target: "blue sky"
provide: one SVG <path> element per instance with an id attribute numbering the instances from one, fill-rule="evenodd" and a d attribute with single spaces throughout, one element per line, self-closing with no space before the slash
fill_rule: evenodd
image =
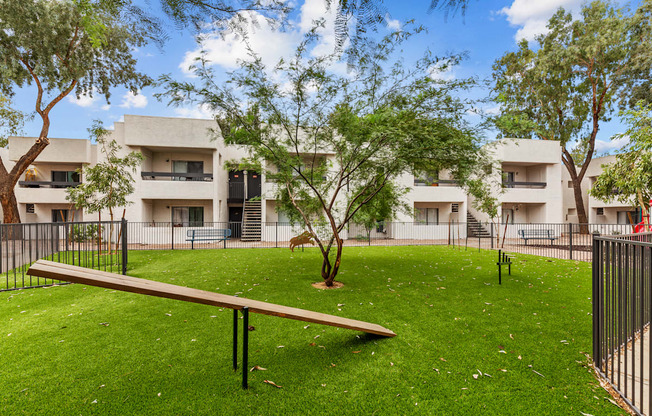
<path id="1" fill-rule="evenodd" d="M 545 28 L 545 23 L 559 6 L 578 11 L 582 0 L 472 0 L 465 15 L 456 14 L 445 17 L 442 11 L 427 12 L 430 0 L 399 1 L 385 0 L 390 28 L 378 28 L 381 33 L 412 19 L 428 28 L 428 34 L 420 36 L 407 47 L 406 55 L 418 56 L 427 48 L 437 55 L 467 52 L 468 58 L 444 77 L 490 77 L 493 62 L 507 51 L 515 50 L 517 38 L 530 39 Z M 139 95 L 134 96 L 123 88 L 113 90 L 110 105 L 101 96 L 93 99 L 69 97 L 57 105 L 51 114 L 50 138 L 87 138 L 87 129 L 94 119 L 100 119 L 109 127 L 116 121 L 121 120 L 124 114 L 205 118 L 210 116 L 207 112 L 195 107 L 177 108 L 168 107 L 165 102 L 158 102 L 152 95 L 157 91 L 152 87 L 143 89 Z M 152 45 L 135 52 L 140 70 L 155 78 L 160 74 L 169 73 L 178 80 L 190 80 L 190 74 L 185 69 L 198 49 L 193 34 L 170 28 L 170 39 L 161 50 Z M 295 28 L 282 33 L 275 32 L 263 23 L 251 33 L 251 44 L 270 61 L 290 53 L 313 19 L 325 16 L 327 21 L 331 18 L 324 8 L 324 0 L 298 0 L 296 11 L 290 16 Z M 235 59 L 244 55 L 241 43 L 234 39 L 213 37 L 205 45 L 218 73 L 234 68 Z M 610 140 L 611 135 L 624 131 L 624 127 L 616 120 L 602 126 L 598 136 L 598 150 L 607 152 L 613 145 Z M 16 93 L 15 106 L 24 111 L 31 111 L 35 96 L 33 88 L 26 88 Z M 24 133 L 29 136 L 36 136 L 41 129 L 40 119 L 36 118 L 25 126 Z M 325 50 L 332 46 L 332 30 L 324 32 L 324 43 L 319 46 Z M 487 105 L 485 109 L 491 111 L 493 106 Z"/>

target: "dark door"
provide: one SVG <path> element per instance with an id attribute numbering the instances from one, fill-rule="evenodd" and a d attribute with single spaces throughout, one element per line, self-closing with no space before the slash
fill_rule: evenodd
<path id="1" fill-rule="evenodd" d="M 259 173 L 250 171 L 248 174 L 247 189 L 247 200 L 252 198 L 261 196 L 261 176 Z"/>
<path id="2" fill-rule="evenodd" d="M 244 188 L 245 183 L 244 180 L 244 175 L 243 171 L 229 171 L 229 192 L 228 201 L 244 201 L 245 197 Z"/>
<path id="3" fill-rule="evenodd" d="M 241 234 L 242 215 L 243 207 L 229 207 L 229 226 L 231 233 L 232 238 L 240 238 Z"/>

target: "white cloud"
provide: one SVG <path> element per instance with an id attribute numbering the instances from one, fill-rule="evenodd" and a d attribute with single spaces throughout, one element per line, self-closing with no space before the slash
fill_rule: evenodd
<path id="1" fill-rule="evenodd" d="M 250 47 L 259 54 L 264 63 L 269 66 L 275 65 L 280 58 L 293 50 L 294 46 L 300 39 L 298 32 L 284 32 L 276 29 L 258 13 L 250 13 L 246 30 Z M 190 67 L 196 62 L 196 58 L 200 56 L 202 49 L 206 54 L 205 58 L 213 64 L 221 66 L 227 69 L 234 69 L 238 66 L 237 62 L 248 58 L 247 46 L 242 37 L 236 33 L 230 33 L 222 36 L 218 33 L 211 33 L 204 36 L 200 46 L 196 49 L 186 52 L 183 60 L 179 66 L 184 73 L 191 74 Z"/>
<path id="2" fill-rule="evenodd" d="M 314 45 L 310 53 L 314 56 L 329 54 L 335 50 L 336 44 L 335 28 L 336 6 L 332 4 L 329 9 L 324 0 L 306 0 L 301 7 L 298 19 L 282 30 L 276 27 L 259 14 L 255 12 L 242 12 L 238 17 L 247 17 L 246 25 L 247 41 L 252 50 L 259 55 L 265 65 L 270 68 L 277 64 L 280 58 L 292 55 L 305 34 L 313 28 L 314 22 L 324 18 L 325 27 L 318 30 L 321 37 L 318 44 Z M 206 52 L 205 58 L 213 65 L 218 65 L 226 69 L 234 69 L 238 67 L 238 61 L 249 59 L 249 53 L 243 38 L 236 33 L 223 33 L 213 32 L 204 35 L 200 46 L 193 50 L 186 52 L 179 67 L 185 74 L 192 76 L 191 66 L 195 64 L 202 51 Z M 345 67 L 345 63 L 342 68 L 337 67 L 338 71 Z"/>
<path id="3" fill-rule="evenodd" d="M 511 5 L 500 10 L 499 13 L 505 15 L 510 24 L 519 28 L 514 38 L 518 41 L 522 39 L 533 40 L 536 35 L 544 33 L 547 31 L 546 25 L 551 16 L 561 7 L 569 11 L 576 13 L 584 2 L 584 0 L 514 0 Z"/>
<path id="4" fill-rule="evenodd" d="M 108 111 L 111 107 L 111 105 L 109 104 L 105 104 L 101 106 L 101 109 L 104 111 Z"/>
<path id="5" fill-rule="evenodd" d="M 127 91 L 123 96 L 123 100 L 119 107 L 128 108 L 143 108 L 147 106 L 148 100 L 146 96 L 139 92 L 137 95 L 130 91 Z"/>
<path id="6" fill-rule="evenodd" d="M 399 20 L 397 19 L 391 19 L 389 15 L 386 16 L 387 28 L 393 31 L 399 31 L 401 28 L 401 24 Z"/>
<path id="7" fill-rule="evenodd" d="M 629 143 L 629 135 L 621 135 L 619 136 L 614 136 L 611 141 L 596 140 L 595 147 L 595 152 L 598 154 L 604 154 L 619 150 L 625 146 Z"/>
<path id="8" fill-rule="evenodd" d="M 449 63 L 444 61 L 441 61 L 434 65 L 429 68 L 429 72 L 430 78 L 435 80 L 450 81 L 456 78 L 453 68 Z"/>
<path id="9" fill-rule="evenodd" d="M 68 95 L 68 101 L 74 104 L 84 108 L 91 107 L 99 98 L 95 93 L 92 98 L 89 94 L 82 95 L 78 98 L 73 94 Z"/>
<path id="10" fill-rule="evenodd" d="M 185 118 L 204 119 L 214 119 L 215 114 L 208 106 L 201 104 L 203 105 L 198 105 L 192 108 L 187 108 L 183 107 L 179 108 L 175 108 L 175 112 L 177 116 Z"/>

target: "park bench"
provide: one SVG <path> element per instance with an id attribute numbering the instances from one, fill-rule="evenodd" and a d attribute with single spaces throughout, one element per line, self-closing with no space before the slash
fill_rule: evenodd
<path id="1" fill-rule="evenodd" d="M 187 237 L 186 241 L 191 241 L 191 248 L 194 249 L 194 241 L 224 241 L 224 248 L 226 248 L 226 241 L 230 239 L 231 234 L 231 230 L 227 229 L 201 228 L 203 229 L 195 229 L 187 231 Z"/>
<path id="2" fill-rule="evenodd" d="M 243 360 L 242 383 L 243 388 L 247 388 L 248 360 L 249 312 L 326 325 L 360 331 L 385 337 L 395 337 L 395 333 L 379 325 L 311 311 L 243 298 L 143 279 L 43 260 L 37 260 L 28 271 L 29 275 L 123 291 L 208 305 L 224 308 L 233 309 L 233 369 L 237 370 L 237 336 L 238 310 L 243 314 Z"/>
<path id="3" fill-rule="evenodd" d="M 498 267 L 498 271 L 499 283 L 500 285 L 502 282 L 502 266 L 507 264 L 508 268 L 508 272 L 510 276 L 511 274 L 511 270 L 512 260 L 510 256 L 500 250 L 498 252 L 498 262 L 496 263 Z"/>
<path id="4" fill-rule="evenodd" d="M 550 240 L 551 244 L 559 237 L 554 236 L 554 231 L 550 229 L 521 229 L 517 231 L 520 238 L 524 240 L 526 246 L 528 240 Z"/>

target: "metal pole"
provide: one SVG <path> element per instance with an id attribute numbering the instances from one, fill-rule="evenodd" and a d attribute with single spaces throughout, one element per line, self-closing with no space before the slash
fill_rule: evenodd
<path id="1" fill-rule="evenodd" d="M 502 276 L 503 266 L 504 265 L 500 264 L 500 250 L 498 250 L 498 284 L 500 285 L 504 284 L 502 282 Z"/>
<path id="2" fill-rule="evenodd" d="M 275 247 L 278 248 L 278 220 L 275 224 Z"/>
<path id="3" fill-rule="evenodd" d="M 237 337 L 238 329 L 237 331 L 238 323 L 238 310 L 234 308 L 233 313 L 233 370 L 236 371 L 237 369 Z"/>
<path id="4" fill-rule="evenodd" d="M 569 223 L 569 259 L 573 260 L 573 224 L 571 223 Z M 551 243 L 552 245 L 552 241 L 551 239 Z"/>
<path id="5" fill-rule="evenodd" d="M 127 220 L 124 218 L 122 218 L 122 243 L 121 241 L 122 247 L 122 274 L 127 275 L 128 252 L 127 247 Z"/>
<path id="6" fill-rule="evenodd" d="M 491 245 L 491 249 L 495 248 L 494 247 L 494 239 L 493 241 L 494 235 L 494 229 L 493 224 L 490 224 L 490 231 Z"/>
<path id="7" fill-rule="evenodd" d="M 171 227 L 171 249 L 174 250 L 174 223 L 172 222 L 170 223 Z M 193 246 L 193 250 L 194 248 L 194 238 L 192 242 Z"/>
<path id="8" fill-rule="evenodd" d="M 248 379 L 247 381 L 248 373 L 248 344 L 249 312 L 249 308 L 245 306 L 242 310 L 243 316 L 243 367 L 242 374 L 243 372 L 242 381 L 242 389 L 248 389 Z"/>

